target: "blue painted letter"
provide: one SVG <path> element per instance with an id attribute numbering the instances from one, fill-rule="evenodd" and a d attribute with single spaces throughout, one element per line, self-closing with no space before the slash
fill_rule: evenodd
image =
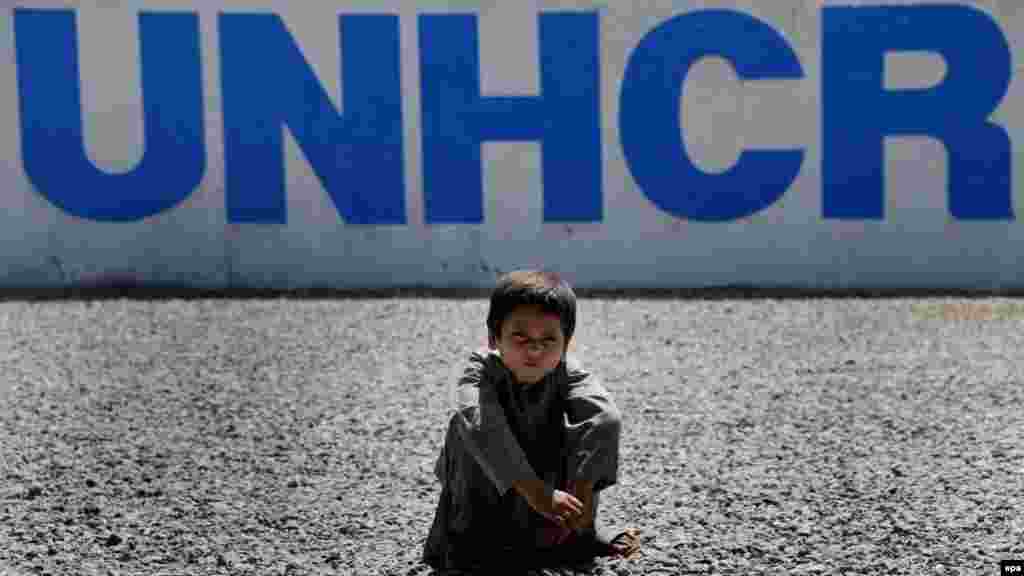
<path id="1" fill-rule="evenodd" d="M 17 9 L 15 19 L 23 154 L 26 174 L 42 195 L 58 207 L 77 217 L 99 221 L 136 221 L 169 209 L 184 200 L 200 182 L 205 170 L 205 157 L 198 18 L 193 14 L 140 14 L 140 27 L 142 96 L 144 112 L 145 150 L 139 164 L 126 174 L 102 173 L 87 158 L 84 147 L 75 11 Z"/>
<path id="2" fill-rule="evenodd" d="M 390 225 L 406 223 L 405 210 L 398 17 L 389 15 L 352 15 L 340 17 L 343 85 L 342 115 L 335 109 L 279 16 L 271 14 L 224 14 L 220 16 L 227 183 L 227 209 L 229 222 L 286 223 L 286 208 L 283 151 L 283 125 L 289 128 L 346 223 Z"/>
<path id="3" fill-rule="evenodd" d="M 543 207 L 544 221 L 601 221 L 602 212 L 602 172 L 599 95 L 598 18 L 596 13 L 543 14 L 539 17 L 541 97 L 481 97 L 476 17 L 471 15 L 424 15 L 420 17 L 425 214 L 427 222 L 479 223 L 483 221 L 481 141 L 542 141 Z"/>
<path id="4" fill-rule="evenodd" d="M 949 154 L 949 210 L 957 219 L 1011 219 L 1011 145 L 1006 131 L 987 120 L 1007 92 L 1011 75 L 1011 52 L 998 26 L 985 12 L 966 6 L 896 6 L 824 8 L 823 55 L 824 148 L 823 155 L 824 217 L 842 219 L 883 219 L 884 197 L 884 137 L 891 135 L 925 135 L 943 141 Z M 931 51 L 945 57 L 948 75 L 937 87 L 920 90 L 888 91 L 884 90 L 884 56 L 887 51 Z"/>
<path id="5" fill-rule="evenodd" d="M 803 161 L 803 152 L 799 150 L 743 151 L 737 164 L 721 175 L 711 175 L 696 167 L 686 153 L 681 135 L 679 107 L 683 84 L 691 67 L 704 56 L 720 56 L 732 62 L 739 76 L 744 79 L 781 78 L 799 78 L 804 75 L 798 58 L 784 38 L 768 25 L 746 14 L 722 10 L 709 10 L 677 16 L 656 27 L 644 37 L 629 60 L 624 78 L 620 106 L 620 130 L 624 154 L 636 182 L 651 201 L 661 209 L 678 216 L 699 221 L 726 221 L 748 216 L 769 206 L 782 196 L 796 178 Z"/>

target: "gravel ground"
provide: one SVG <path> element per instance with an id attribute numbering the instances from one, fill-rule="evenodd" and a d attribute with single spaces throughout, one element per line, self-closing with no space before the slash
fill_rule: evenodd
<path id="1" fill-rule="evenodd" d="M 428 575 L 418 558 L 440 490 L 430 471 L 445 429 L 447 385 L 470 351 L 485 342 L 486 299 L 205 299 L 8 301 L 0 303 L 0 574 L 346 574 Z M 645 549 L 640 557 L 567 570 L 565 574 L 998 574 L 999 560 L 1024 557 L 1024 428 L 1021 329 L 1024 301 L 997 298 L 837 299 L 690 299 L 581 298 L 576 353 L 610 388 L 625 415 L 620 484 L 606 491 L 601 513 L 609 522 L 639 528 Z"/>

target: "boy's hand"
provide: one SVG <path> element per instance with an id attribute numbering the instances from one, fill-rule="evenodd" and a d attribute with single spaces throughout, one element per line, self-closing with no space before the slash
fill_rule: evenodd
<path id="1" fill-rule="evenodd" d="M 551 513 L 548 517 L 557 522 L 560 526 L 569 527 L 584 515 L 583 503 L 570 493 L 559 490 L 553 490 L 551 501 Z"/>
<path id="2" fill-rule="evenodd" d="M 540 481 L 525 481 L 515 484 L 515 488 L 523 495 L 529 505 L 540 514 L 562 527 L 568 527 L 584 514 L 583 503 L 570 493 L 559 490 L 553 490 Z"/>
<path id="3" fill-rule="evenodd" d="M 575 531 L 579 532 L 585 530 L 589 530 L 594 527 L 593 508 L 593 483 L 588 481 L 574 481 L 569 484 L 568 489 L 582 504 L 582 513 L 571 522 L 568 527 Z"/>

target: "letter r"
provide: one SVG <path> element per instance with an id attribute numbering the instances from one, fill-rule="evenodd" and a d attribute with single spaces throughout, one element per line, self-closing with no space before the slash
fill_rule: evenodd
<path id="1" fill-rule="evenodd" d="M 957 219 L 1012 219 L 1011 186 L 1011 143 L 1005 129 L 987 120 L 1008 91 L 1012 70 L 1010 49 L 997 23 L 984 12 L 969 6 L 928 5 L 881 7 L 833 7 L 824 9 L 823 42 L 823 210 L 825 219 L 882 219 L 884 204 L 884 137 L 892 135 L 926 135 L 944 142 L 949 154 L 949 211 Z M 884 56 L 887 51 L 928 51 L 940 54 L 947 63 L 948 75 L 939 85 L 926 89 L 890 91 L 884 90 Z"/>

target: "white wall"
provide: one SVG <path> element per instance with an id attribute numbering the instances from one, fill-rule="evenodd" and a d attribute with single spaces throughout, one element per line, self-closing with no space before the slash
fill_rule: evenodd
<path id="1" fill-rule="evenodd" d="M 942 143 L 923 137 L 890 138 L 885 149 L 886 214 L 883 220 L 838 221 L 822 217 L 822 6 L 867 4 L 793 0 L 610 2 L 481 1 L 419 2 L 354 0 L 313 2 L 210 0 L 138 0 L 113 3 L 16 0 L 0 13 L 0 286 L 62 285 L 122 275 L 153 283 L 182 283 L 199 286 L 348 287 L 400 285 L 489 286 L 497 272 L 528 266 L 558 268 L 580 287 L 685 287 L 732 284 L 850 287 L 862 286 L 1011 287 L 1024 285 L 1018 258 L 1024 251 L 1024 231 L 1017 220 L 973 221 L 953 219 L 946 205 L 948 157 Z M 217 17 L 220 12 L 261 12 L 281 15 L 336 107 L 341 93 L 338 14 L 362 12 L 400 14 L 406 225 L 346 225 L 291 135 L 285 138 L 288 224 L 229 223 L 225 207 L 225 161 Z M 531 95 L 539 93 L 537 12 L 568 8 L 599 11 L 600 27 L 603 220 L 579 224 L 545 223 L 542 218 L 541 145 L 537 142 L 490 142 L 483 144 L 484 218 L 483 224 L 426 224 L 424 212 L 417 15 L 470 11 L 479 14 L 481 85 L 484 94 Z M 78 20 L 85 147 L 96 166 L 111 172 L 130 171 L 142 156 L 144 144 L 137 15 L 140 10 L 182 10 L 199 14 L 205 113 L 206 169 L 201 183 L 181 205 L 135 222 L 98 222 L 64 213 L 39 192 L 24 171 L 18 80 L 15 52 L 14 9 L 73 7 Z M 681 102 L 686 148 L 698 166 L 711 173 L 728 170 L 744 148 L 802 148 L 805 158 L 799 175 L 779 201 L 752 216 L 726 222 L 691 221 L 659 210 L 635 183 L 620 141 L 619 98 L 627 60 L 643 36 L 658 24 L 678 14 L 709 8 L 734 8 L 763 20 L 787 38 L 805 71 L 803 79 L 738 82 L 731 66 L 721 58 L 708 58 L 691 69 Z M 1024 115 L 1020 80 L 1015 68 L 1009 91 L 992 119 L 1008 131 L 1012 145 L 1012 199 L 1021 207 Z M 942 77 L 946 65 L 936 55 L 904 54 L 887 59 L 887 86 L 892 89 L 932 85 Z M 1016 0 L 944 3 L 975 6 L 992 14 L 1009 43 L 1014 62 L 1021 62 L 1024 16 Z M 889 1 L 869 4 L 915 5 L 921 3 Z"/>

